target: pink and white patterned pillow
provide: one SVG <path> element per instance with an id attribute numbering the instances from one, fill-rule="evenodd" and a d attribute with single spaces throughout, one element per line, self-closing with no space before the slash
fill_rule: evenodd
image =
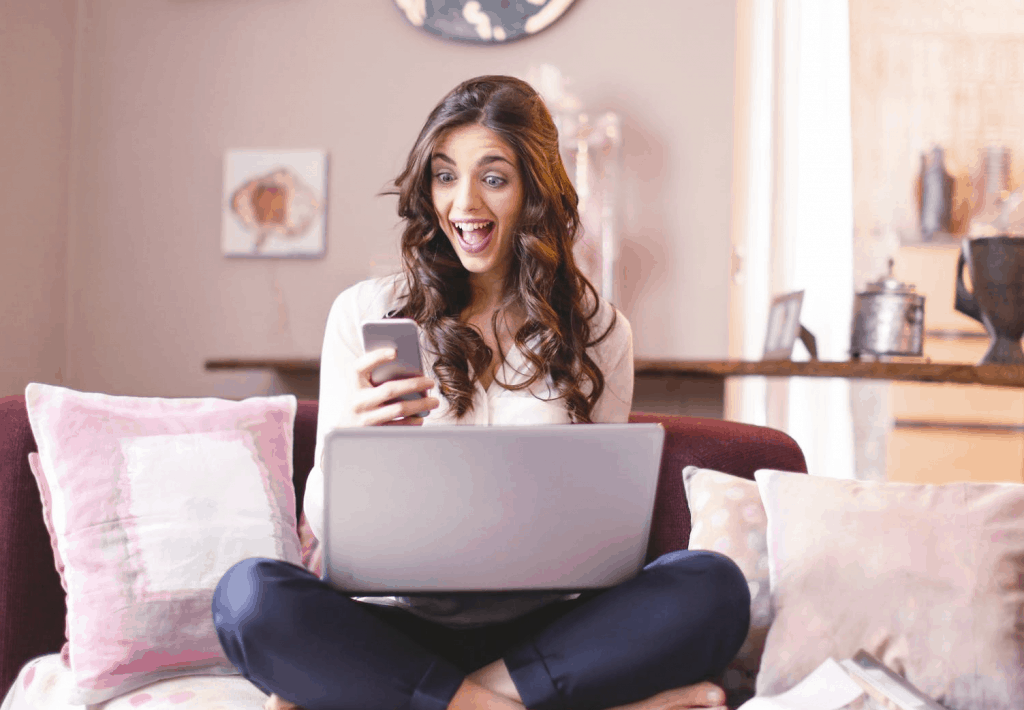
<path id="1" fill-rule="evenodd" d="M 301 564 L 292 476 L 293 427 L 297 404 L 294 396 L 253 398 L 238 402 L 210 398 L 172 399 L 110 396 L 33 383 L 26 388 L 26 406 L 39 451 L 34 467 L 59 570 L 67 593 L 67 658 L 75 683 L 68 701 L 73 704 L 96 704 L 168 677 L 196 674 L 229 674 L 237 672 L 223 654 L 212 622 L 211 595 L 222 574 L 234 563 L 248 557 L 269 557 Z"/>

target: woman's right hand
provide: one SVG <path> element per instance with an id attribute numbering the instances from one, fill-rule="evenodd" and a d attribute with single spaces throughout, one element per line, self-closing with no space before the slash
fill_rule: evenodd
<path id="1" fill-rule="evenodd" d="M 420 413 L 425 415 L 440 405 L 439 399 L 428 394 L 436 385 L 431 378 L 423 376 L 385 382 L 375 386 L 371 382 L 370 375 L 377 366 L 395 359 L 396 351 L 392 348 L 383 348 L 370 351 L 355 361 L 356 387 L 352 402 L 352 421 L 357 426 L 404 425 L 423 425 L 423 417 L 413 416 Z M 420 392 L 424 397 L 410 400 L 397 400 L 399 396 Z"/>

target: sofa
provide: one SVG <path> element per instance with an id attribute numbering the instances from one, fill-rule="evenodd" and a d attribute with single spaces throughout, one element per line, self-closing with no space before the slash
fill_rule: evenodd
<path id="1" fill-rule="evenodd" d="M 7 695 L 20 670 L 29 660 L 42 655 L 59 653 L 65 640 L 65 594 L 54 564 L 54 554 L 42 513 L 40 492 L 28 463 L 28 455 L 37 449 L 27 414 L 25 396 L 0 398 L 0 698 Z M 647 557 L 651 559 L 669 551 L 686 548 L 692 526 L 681 473 L 687 466 L 712 469 L 750 480 L 759 468 L 806 473 L 806 463 L 797 443 L 784 433 L 768 428 L 712 419 L 632 413 L 630 422 L 660 423 L 667 431 Z M 306 479 L 313 462 L 317 416 L 317 401 L 299 401 L 295 415 L 293 460 L 296 501 L 300 515 Z"/>

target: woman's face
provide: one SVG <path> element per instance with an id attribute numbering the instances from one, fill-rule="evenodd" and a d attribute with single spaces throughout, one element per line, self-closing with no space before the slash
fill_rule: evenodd
<path id="1" fill-rule="evenodd" d="M 431 156 L 432 190 L 433 204 L 440 224 L 464 266 L 469 272 L 495 285 L 504 277 L 511 260 L 514 235 L 522 205 L 523 187 L 515 153 L 499 136 L 489 129 L 477 123 L 453 129 L 442 137 Z"/>

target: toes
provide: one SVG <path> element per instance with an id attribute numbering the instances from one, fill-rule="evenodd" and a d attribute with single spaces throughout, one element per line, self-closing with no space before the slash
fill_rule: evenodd
<path id="1" fill-rule="evenodd" d="M 725 692 L 720 688 L 711 682 L 702 682 L 696 684 L 670 690 L 662 694 L 673 706 L 680 707 L 709 708 L 721 706 L 725 703 Z"/>

